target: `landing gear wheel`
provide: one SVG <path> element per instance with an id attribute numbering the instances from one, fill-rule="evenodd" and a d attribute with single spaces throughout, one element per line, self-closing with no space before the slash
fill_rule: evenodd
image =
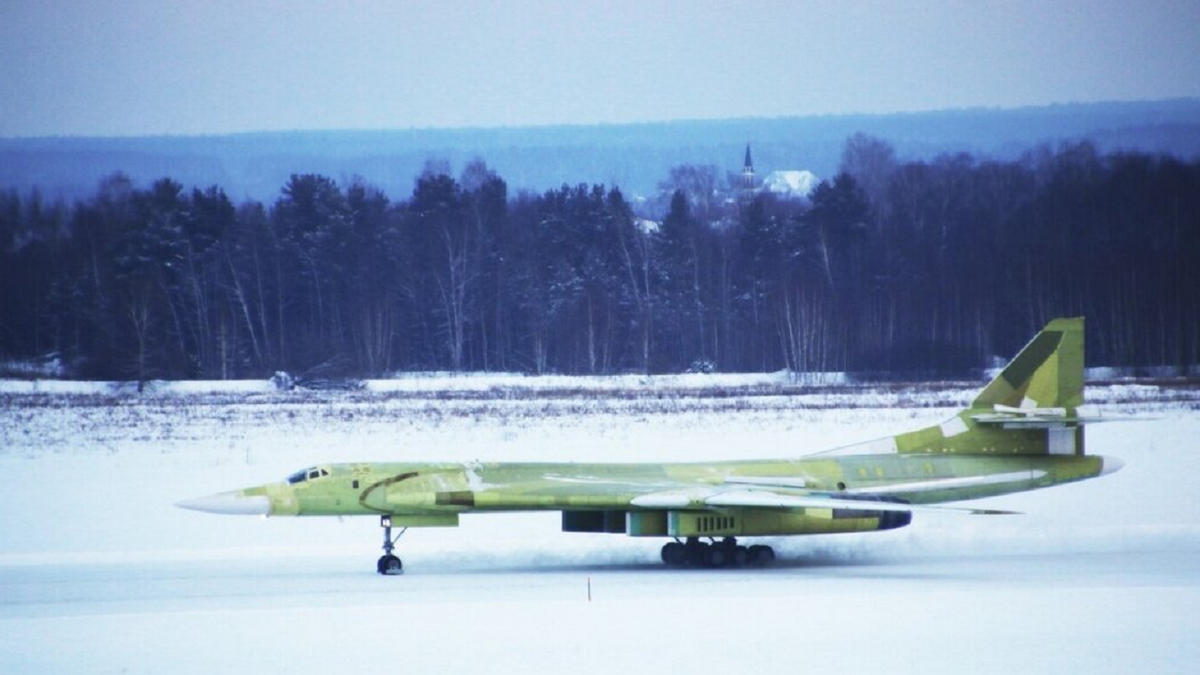
<path id="1" fill-rule="evenodd" d="M 698 538 L 689 537 L 685 546 L 686 564 L 695 567 L 701 567 L 707 565 L 708 552 L 710 548 L 709 544 L 701 542 Z"/>
<path id="2" fill-rule="evenodd" d="M 678 542 L 671 542 L 666 544 L 662 547 L 661 556 L 663 563 L 671 567 L 681 567 L 687 565 L 687 552 L 685 546 Z"/>
<path id="3" fill-rule="evenodd" d="M 732 565 L 735 567 L 743 567 L 747 565 L 750 559 L 747 547 L 739 545 L 733 549 Z"/>
<path id="4" fill-rule="evenodd" d="M 377 570 L 379 574 L 386 575 L 397 575 L 402 574 L 403 568 L 402 562 L 400 558 L 389 554 L 381 557 L 377 563 Z"/>
<path id="5" fill-rule="evenodd" d="M 663 563 L 671 567 L 719 568 L 762 567 L 774 562 L 775 554 L 771 547 L 763 545 L 745 546 L 738 543 L 735 537 L 727 537 L 720 541 L 703 542 L 697 537 L 689 537 L 685 542 L 673 541 L 662 546 L 661 555 Z"/>
<path id="6" fill-rule="evenodd" d="M 764 567 L 775 561 L 775 554 L 773 550 L 770 546 L 760 545 L 755 545 L 748 548 L 749 564 L 755 567 Z"/>
<path id="7" fill-rule="evenodd" d="M 403 573 L 402 560 L 393 554 L 395 542 L 403 535 L 407 528 L 402 529 L 398 535 L 393 540 L 392 533 L 391 516 L 382 516 L 380 523 L 384 530 L 383 547 L 384 554 L 377 562 L 377 572 L 382 575 L 399 575 Z"/>
<path id="8" fill-rule="evenodd" d="M 725 567 L 730 561 L 731 558 L 729 548 L 723 545 L 711 545 L 707 547 L 705 559 L 705 563 L 707 567 L 717 569 Z"/>

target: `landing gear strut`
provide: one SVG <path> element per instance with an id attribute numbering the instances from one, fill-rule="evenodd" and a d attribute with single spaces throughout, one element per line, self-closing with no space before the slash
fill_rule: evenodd
<path id="1" fill-rule="evenodd" d="M 688 537 L 686 542 L 672 541 L 662 547 L 661 555 L 663 563 L 671 567 L 682 567 L 686 566 L 716 568 L 749 566 L 762 567 L 771 563 L 776 558 L 773 549 L 764 545 L 756 545 L 748 547 L 738 544 L 736 538 L 728 537 L 719 542 L 704 543 L 697 537 Z"/>
<path id="2" fill-rule="evenodd" d="M 377 561 L 377 572 L 382 575 L 398 575 L 403 573 L 403 567 L 401 559 L 393 554 L 396 541 L 406 532 L 407 528 L 401 529 L 394 539 L 392 535 L 391 516 L 381 516 L 381 526 L 384 530 L 384 538 L 383 549 L 386 554 Z"/>

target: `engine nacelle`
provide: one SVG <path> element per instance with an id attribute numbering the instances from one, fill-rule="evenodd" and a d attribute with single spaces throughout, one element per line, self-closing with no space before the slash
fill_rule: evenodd
<path id="1" fill-rule="evenodd" d="M 580 511 L 562 511 L 562 532 L 585 532 L 622 534 L 626 532 L 627 520 L 627 511 L 607 511 L 584 510 Z"/>
<path id="2" fill-rule="evenodd" d="M 562 512 L 562 528 L 563 532 L 626 533 L 631 536 L 710 537 L 768 536 L 843 533 L 889 530 L 907 526 L 911 521 L 911 513 L 872 511 L 868 509 L 809 508 L 798 510 L 751 509 L 728 509 L 720 512 L 676 510 L 612 511 L 586 510 Z M 868 503 L 879 499 L 864 499 Z"/>
<path id="3" fill-rule="evenodd" d="M 911 524 L 911 512 L 884 512 L 854 509 L 824 509 L 810 508 L 799 510 L 732 509 L 721 512 L 703 511 L 646 511 L 629 513 L 627 531 L 632 536 L 709 537 L 768 536 L 845 533 L 896 529 Z"/>

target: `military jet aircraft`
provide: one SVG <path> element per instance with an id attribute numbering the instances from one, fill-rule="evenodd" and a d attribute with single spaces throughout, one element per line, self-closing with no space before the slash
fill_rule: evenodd
<path id="1" fill-rule="evenodd" d="M 375 463 L 320 465 L 300 471 L 279 482 L 180 502 L 182 508 L 215 513 L 273 516 L 379 516 L 385 554 L 376 562 L 379 574 L 401 574 L 402 562 L 394 553 L 395 543 L 408 527 L 456 527 L 461 514 L 514 511 L 560 511 L 563 531 L 608 533 L 671 539 L 661 549 L 662 562 L 670 566 L 718 567 L 769 564 L 775 557 L 769 545 L 741 545 L 737 538 L 888 530 L 909 525 L 913 514 L 928 511 L 992 514 L 1006 511 L 936 506 L 932 504 L 990 497 L 1088 479 L 1119 470 L 1121 460 L 1085 454 L 1083 424 L 1099 420 L 1080 415 L 1083 396 L 1084 324 L 1082 317 L 1052 320 L 976 397 L 971 405 L 940 425 L 792 459 L 656 464 L 577 463 Z"/>

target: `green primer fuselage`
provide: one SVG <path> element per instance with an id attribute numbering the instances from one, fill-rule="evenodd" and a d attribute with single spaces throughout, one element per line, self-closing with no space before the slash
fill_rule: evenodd
<path id="1" fill-rule="evenodd" d="M 912 512 L 942 509 L 930 505 L 1004 495 L 1092 478 L 1121 468 L 1119 460 L 1085 454 L 1083 425 L 1091 420 L 1080 415 L 1083 385 L 1083 319 L 1053 320 L 964 410 L 939 425 L 795 459 L 684 463 L 383 463 L 322 465 L 297 473 L 286 481 L 182 503 L 185 507 L 224 513 L 255 513 L 274 516 L 382 515 L 388 527 L 455 526 L 462 513 L 551 510 L 563 512 L 563 530 L 675 537 L 804 534 L 890 529 L 908 524 Z"/>
<path id="2" fill-rule="evenodd" d="M 772 492 L 844 491 L 961 477 L 1010 476 L 1011 480 L 990 484 L 914 491 L 906 501 L 916 504 L 932 504 L 990 497 L 1057 485 L 1099 476 L 1104 468 L 1102 456 L 1050 456 L 960 457 L 952 455 L 898 454 L 805 459 L 730 462 L 645 464 L 597 463 L 344 464 L 323 466 L 330 475 L 293 484 L 279 483 L 247 490 L 245 494 L 265 494 L 271 498 L 271 515 L 428 515 L 473 512 L 541 510 L 626 510 L 634 498 L 687 485 L 714 487 L 730 485 L 730 477 L 803 479 L 805 488 L 772 487 Z"/>

